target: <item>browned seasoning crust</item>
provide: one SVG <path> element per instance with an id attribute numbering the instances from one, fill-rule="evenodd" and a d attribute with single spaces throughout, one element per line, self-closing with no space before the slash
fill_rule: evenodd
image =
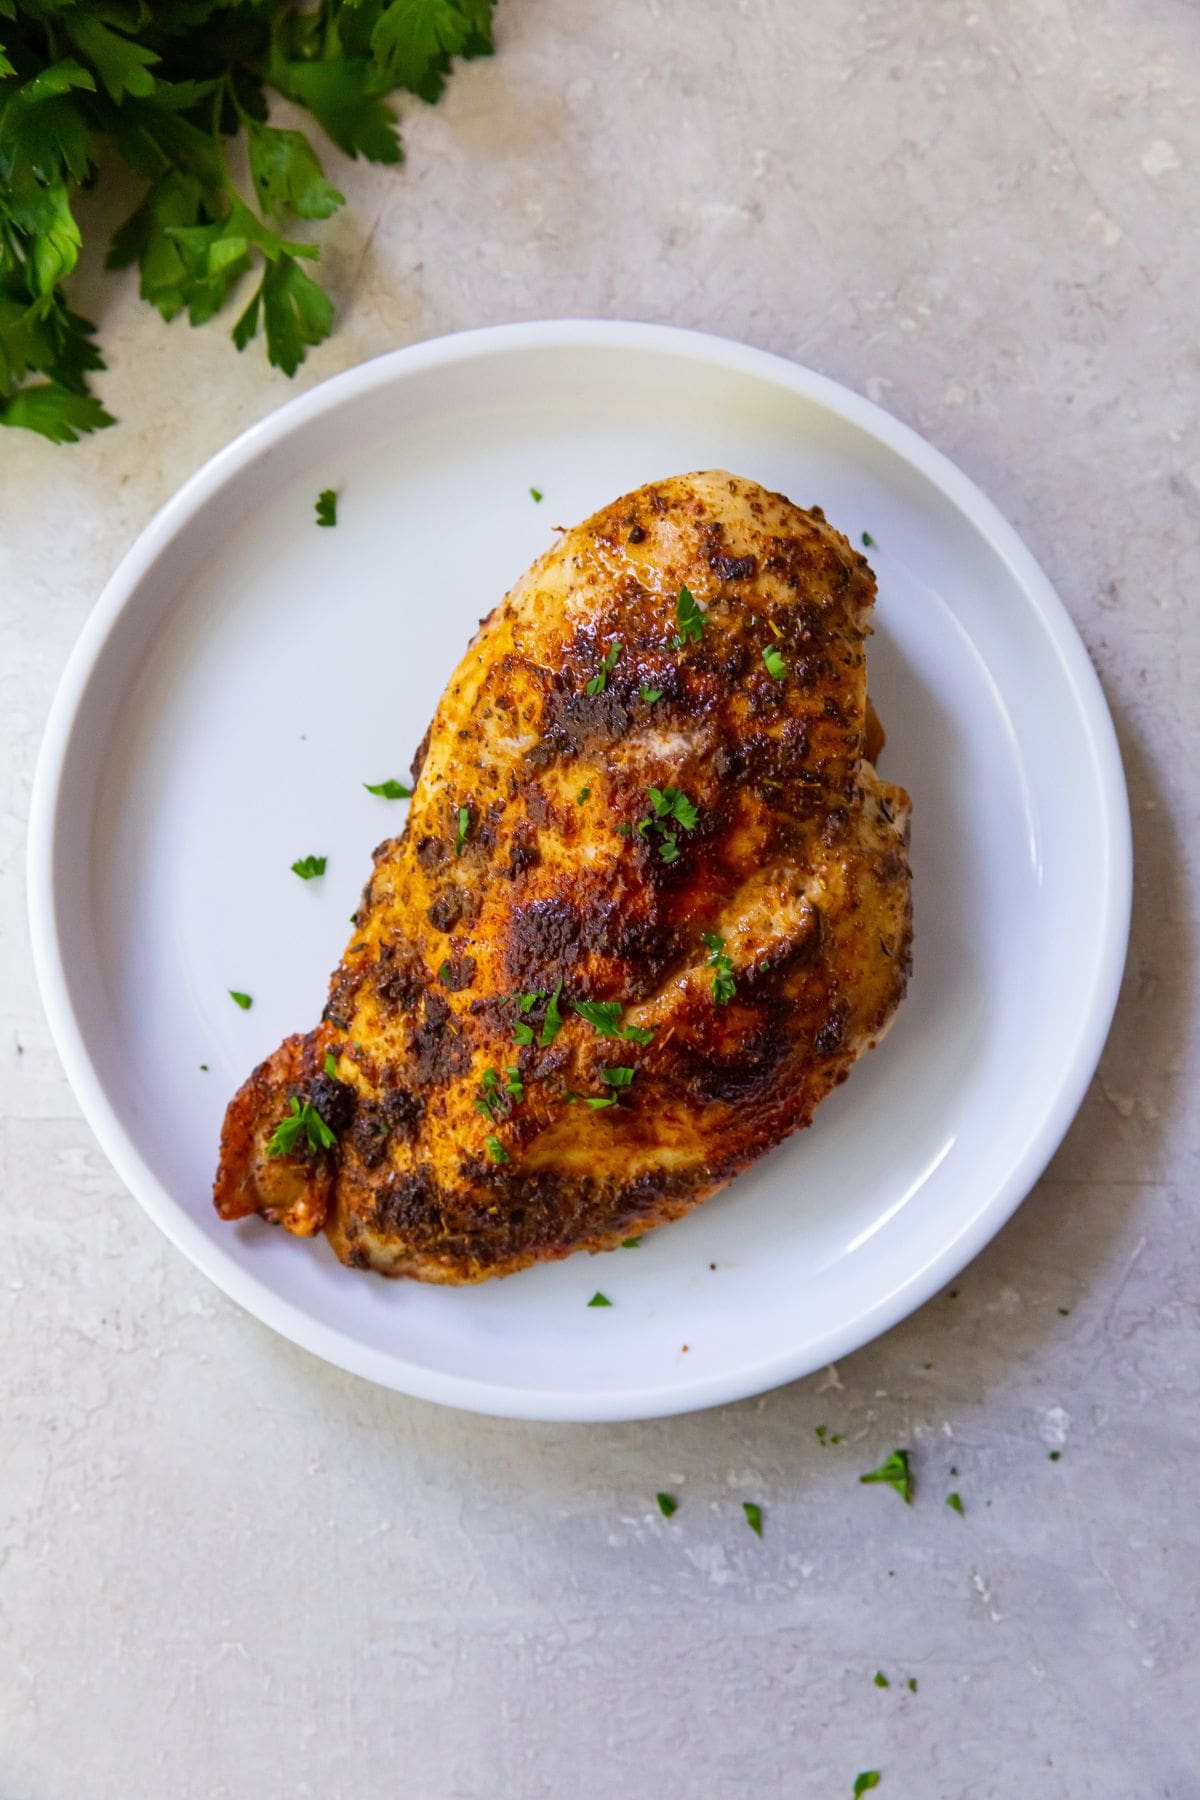
<path id="1" fill-rule="evenodd" d="M 290 1039 L 249 1078 L 227 1111 L 214 1202 L 228 1220 L 258 1213 L 304 1236 L 322 1228 L 348 1264 L 435 1282 L 470 1283 L 581 1249 L 603 1249 L 686 1212 L 799 1126 L 887 1027 L 907 986 L 911 936 L 907 794 L 878 780 L 872 765 L 883 739 L 867 701 L 864 645 L 876 585 L 866 561 L 822 516 L 721 471 L 667 479 L 626 496 L 563 536 L 484 622 L 452 678 L 418 754 L 419 777 L 403 835 L 382 845 L 318 1029 Z M 335 1148 L 268 1157 L 267 1145 L 292 1096 L 315 1107 L 339 1137 Z M 619 1002 L 622 1023 L 653 1034 L 647 1043 L 601 1035 L 570 1002 Z M 653 823 L 647 788 L 678 789 L 696 809 L 695 824 Z M 700 638 L 680 637 L 676 600 L 686 585 L 704 615 Z M 719 966 L 732 978 L 733 996 L 720 1004 L 713 991 Z M 560 982 L 561 1030 L 546 1026 L 547 1005 Z M 602 1071 L 633 1068 L 628 1086 L 607 1085 Z M 764 649 L 783 657 L 783 679 L 768 671 Z M 722 966 L 702 934 L 719 935 Z M 516 995 L 540 994 L 523 1013 Z"/>

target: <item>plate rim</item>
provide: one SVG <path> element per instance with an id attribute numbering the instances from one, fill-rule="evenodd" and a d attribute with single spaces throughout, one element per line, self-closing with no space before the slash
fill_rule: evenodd
<path id="1" fill-rule="evenodd" d="M 663 324 L 584 318 L 500 324 L 422 340 L 367 360 L 293 397 L 243 431 L 197 469 L 151 519 L 120 560 L 86 618 L 64 666 L 46 720 L 32 785 L 27 844 L 28 914 L 35 974 L 54 1043 L 80 1110 L 121 1181 L 172 1243 L 231 1299 L 282 1336 L 340 1368 L 410 1396 L 492 1416 L 558 1422 L 612 1422 L 668 1416 L 751 1397 L 839 1360 L 901 1322 L 955 1277 L 1001 1229 L 1040 1177 L 1073 1120 L 1098 1065 L 1116 1006 L 1127 953 L 1132 899 L 1132 838 L 1128 796 L 1115 727 L 1094 665 L 1068 610 L 1017 531 L 969 476 L 911 427 L 839 382 L 781 355 L 719 335 Z M 767 380 L 869 434 L 929 481 L 983 537 L 1033 605 L 1079 710 L 1102 799 L 1102 908 L 1095 969 L 1057 1085 L 1043 1108 L 1040 1124 L 976 1214 L 916 1270 L 805 1347 L 677 1385 L 603 1392 L 532 1390 L 426 1368 L 354 1340 L 271 1291 L 235 1258 L 219 1250 L 150 1171 L 107 1100 L 75 1013 L 57 932 L 55 848 L 63 777 L 76 725 L 103 647 L 143 579 L 177 536 L 233 474 L 294 432 L 361 395 L 432 367 L 513 352 L 564 347 L 655 351 Z"/>

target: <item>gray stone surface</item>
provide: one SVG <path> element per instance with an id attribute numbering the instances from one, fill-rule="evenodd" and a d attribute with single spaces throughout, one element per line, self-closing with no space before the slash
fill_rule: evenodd
<path id="1" fill-rule="evenodd" d="M 4 1800 L 255 1799 L 561 1800 L 570 1795 L 848 1800 L 857 1770 L 882 1770 L 881 1800 L 1194 1800 L 1200 1793 L 1200 1470 L 1195 991 L 1200 542 L 1199 85 L 1195 8 L 1165 0 L 867 0 L 501 0 L 499 57 L 462 70 L 442 106 L 411 111 L 405 172 L 334 166 L 352 202 L 332 229 L 326 264 L 342 317 L 296 387 L 413 338 L 497 320 L 589 312 L 707 326 L 796 357 L 881 400 L 956 458 L 1015 520 L 1057 584 L 1096 658 L 1118 719 L 1131 785 L 1139 864 L 1133 946 L 1117 1023 L 1098 1080 L 1052 1169 L 1011 1224 L 949 1294 L 830 1374 L 721 1412 L 623 1428 L 538 1428 L 458 1416 L 372 1389 L 277 1341 L 194 1274 L 122 1190 L 78 1115 L 47 1036 L 26 957 L 22 835 L 39 732 L 63 660 L 103 581 L 153 510 L 212 452 L 291 391 L 253 352 L 236 358 L 220 328 L 163 327 L 123 281 L 83 276 L 112 361 L 101 389 L 123 426 L 71 451 L 13 434 L 0 443 L 0 1012 L 5 1428 L 0 1474 L 0 1793 Z M 855 1478 L 896 1444 L 913 1446 L 921 1490 L 913 1508 Z M 764 1505 L 761 1543 L 741 1520 L 746 1497 Z M 682 1502 L 670 1524 L 653 1506 L 663 1486 Z"/>

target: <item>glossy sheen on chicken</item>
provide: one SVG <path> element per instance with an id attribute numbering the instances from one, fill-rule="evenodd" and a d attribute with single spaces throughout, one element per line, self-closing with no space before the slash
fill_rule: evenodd
<path id="1" fill-rule="evenodd" d="M 662 480 L 623 498 L 561 537 L 483 624 L 449 683 L 417 760 L 419 776 L 403 835 L 382 844 L 320 1026 L 290 1039 L 251 1076 L 228 1108 L 214 1199 L 227 1220 L 258 1213 L 303 1236 L 321 1230 L 349 1265 L 438 1282 L 469 1283 L 584 1248 L 601 1250 L 683 1214 L 796 1129 L 885 1030 L 906 988 L 911 932 L 907 794 L 878 780 L 872 764 L 883 740 L 868 706 L 864 645 L 876 588 L 866 560 L 821 515 L 721 471 Z M 276 1126 L 299 1105 L 319 1114 L 335 1144 L 323 1149 L 303 1130 L 282 1155 Z M 609 1002 L 589 1020 L 574 1008 Z"/>

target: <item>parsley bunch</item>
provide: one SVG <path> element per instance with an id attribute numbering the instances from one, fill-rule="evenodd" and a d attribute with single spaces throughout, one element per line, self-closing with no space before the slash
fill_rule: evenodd
<path id="1" fill-rule="evenodd" d="M 285 220 L 324 220 L 343 204 L 306 133 L 269 124 L 270 96 L 277 95 L 308 111 L 329 139 L 349 156 L 396 164 L 403 156 L 389 95 L 404 89 L 432 103 L 440 94 L 452 57 L 490 53 L 493 0 L 321 0 L 311 9 L 262 0 L 0 0 L 0 424 L 25 427 L 61 443 L 114 422 L 88 387 L 88 375 L 104 366 L 91 323 L 70 308 L 63 288 L 79 257 L 83 237 L 73 206 L 80 187 L 131 176 L 138 202 L 108 247 L 108 267 L 139 266 L 141 294 L 169 321 L 184 311 L 195 325 L 216 315 L 248 272 L 259 278 L 231 333 L 240 351 L 263 329 L 269 361 L 290 376 L 332 327 L 333 303 L 306 268 L 320 256 L 316 245 L 284 234 Z M 231 168 L 227 140 L 244 136 L 252 196 L 243 192 Z"/>

